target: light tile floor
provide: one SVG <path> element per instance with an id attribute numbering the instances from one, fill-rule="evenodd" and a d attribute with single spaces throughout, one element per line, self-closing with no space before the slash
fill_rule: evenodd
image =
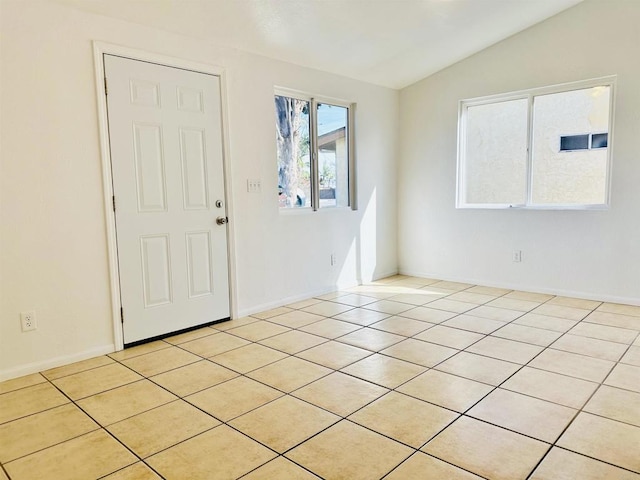
<path id="1" fill-rule="evenodd" d="M 640 479 L 640 307 L 620 305 L 412 277 L 396 276 L 346 291 L 336 292 L 93 359 L 0 383 L 0 480 L 63 479 L 149 480 L 154 479 L 382 479 Z"/>

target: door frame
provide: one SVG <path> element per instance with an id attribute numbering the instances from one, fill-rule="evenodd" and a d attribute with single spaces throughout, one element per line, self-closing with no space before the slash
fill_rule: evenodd
<path id="1" fill-rule="evenodd" d="M 121 317 L 121 298 L 115 216 L 113 205 L 113 182 L 107 106 L 107 96 L 105 90 L 105 74 L 103 55 L 108 54 L 185 70 L 218 76 L 220 80 L 220 94 L 221 108 L 223 169 L 227 215 L 233 220 L 233 206 L 228 199 L 233 198 L 231 177 L 228 104 L 226 73 L 225 68 L 217 66 L 135 49 L 119 45 L 93 40 L 94 63 L 100 144 L 103 178 L 104 209 L 106 224 L 109 272 L 111 292 L 111 304 L 115 351 L 124 349 L 123 328 Z M 237 293 L 235 287 L 236 276 L 234 224 L 232 220 L 227 226 L 227 251 L 229 276 L 230 318 L 237 318 Z"/>

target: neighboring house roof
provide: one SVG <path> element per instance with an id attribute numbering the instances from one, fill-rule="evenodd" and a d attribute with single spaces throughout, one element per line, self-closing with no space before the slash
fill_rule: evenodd
<path id="1" fill-rule="evenodd" d="M 343 126 L 335 130 L 326 133 L 318 137 L 318 148 L 330 149 L 332 143 L 335 143 L 338 139 L 345 138 L 346 134 L 346 127 Z"/>

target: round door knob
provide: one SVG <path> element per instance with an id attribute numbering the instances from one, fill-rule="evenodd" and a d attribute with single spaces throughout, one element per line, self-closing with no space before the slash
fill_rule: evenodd
<path id="1" fill-rule="evenodd" d="M 228 221 L 229 220 L 225 217 L 219 217 L 216 219 L 216 223 L 219 225 L 223 225 L 227 223 Z"/>
<path id="2" fill-rule="evenodd" d="M 215 206 L 218 208 L 222 208 L 223 206 L 224 205 L 222 200 L 218 200 L 215 202 Z"/>

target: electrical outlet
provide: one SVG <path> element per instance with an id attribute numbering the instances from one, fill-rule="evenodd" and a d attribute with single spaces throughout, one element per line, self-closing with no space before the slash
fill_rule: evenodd
<path id="1" fill-rule="evenodd" d="M 24 312 L 20 314 L 21 324 L 22 331 L 25 332 L 33 330 L 36 330 L 37 326 L 36 320 L 35 311 L 29 312 Z"/>
<path id="2" fill-rule="evenodd" d="M 516 251 L 513 251 L 513 255 L 512 260 L 517 263 L 522 262 L 522 251 L 518 250 L 514 250 Z"/>
<path id="3" fill-rule="evenodd" d="M 335 266 L 336 262 L 336 257 L 335 253 L 331 253 L 330 258 L 330 264 L 331 266 Z"/>

